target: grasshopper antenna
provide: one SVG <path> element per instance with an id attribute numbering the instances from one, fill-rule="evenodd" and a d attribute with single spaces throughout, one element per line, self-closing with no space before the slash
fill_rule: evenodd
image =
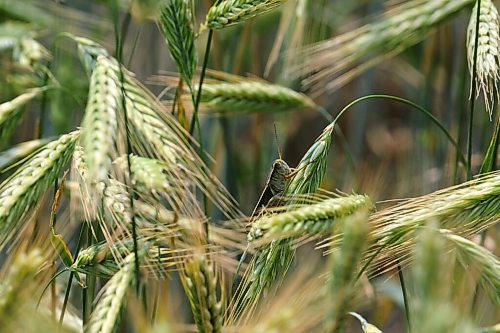
<path id="1" fill-rule="evenodd" d="M 276 144 L 277 146 L 278 156 L 281 161 L 282 158 L 282 154 L 278 140 L 277 130 L 276 123 L 274 123 L 274 131 Z"/>

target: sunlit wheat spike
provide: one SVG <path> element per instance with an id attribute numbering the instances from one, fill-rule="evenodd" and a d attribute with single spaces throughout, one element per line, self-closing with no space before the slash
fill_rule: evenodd
<path id="1" fill-rule="evenodd" d="M 307 47 L 299 53 L 290 53 L 305 60 L 286 70 L 290 77 L 302 77 L 304 87 L 310 89 L 313 96 L 327 91 L 331 92 L 346 84 L 355 77 L 384 60 L 397 54 L 421 41 L 435 28 L 445 21 L 457 15 L 460 10 L 471 4 L 475 0 L 434 0 L 430 1 L 413 0 L 403 2 L 392 7 L 370 23 L 357 29 L 352 30 L 333 38 Z"/>
<path id="2" fill-rule="evenodd" d="M 223 0 L 212 6 L 207 14 L 206 21 L 203 27 L 207 27 L 210 29 L 220 29 L 237 24 L 256 16 L 271 10 L 277 7 L 287 0 Z"/>
<path id="3" fill-rule="evenodd" d="M 316 140 L 303 157 L 296 168 L 296 173 L 288 186 L 285 193 L 289 196 L 311 193 L 314 193 L 320 186 L 326 171 L 327 156 L 331 145 L 331 138 L 334 127 L 334 124 L 329 124 L 324 130 L 320 136 Z"/>
<path id="4" fill-rule="evenodd" d="M 300 108 L 317 108 L 316 104 L 308 97 L 291 89 L 274 84 L 258 81 L 246 80 L 248 81 L 233 83 L 207 83 L 203 85 L 201 100 L 205 108 L 220 111 L 256 112 L 261 111 L 266 111 L 270 112 L 283 111 Z"/>
<path id="5" fill-rule="evenodd" d="M 381 265 L 383 260 L 390 265 L 396 257 L 400 257 L 407 252 L 415 238 L 416 231 L 430 221 L 435 221 L 439 222 L 439 228 L 448 229 L 455 234 L 465 237 L 478 233 L 492 225 L 498 223 L 500 216 L 500 172 L 497 171 L 459 185 L 443 189 L 430 194 L 408 200 L 403 203 L 387 209 L 382 210 L 370 216 L 369 220 L 372 227 L 372 236 L 376 243 L 375 249 L 382 247 L 386 255 L 377 259 L 377 265 Z"/>
<path id="6" fill-rule="evenodd" d="M 217 291 L 217 280 L 213 270 L 213 266 L 208 262 L 204 255 L 195 255 L 192 259 L 188 259 L 185 264 L 185 274 L 183 281 L 188 298 L 190 302 L 195 322 L 200 332 L 214 333 L 222 331 L 222 302 L 218 300 Z"/>
<path id="7" fill-rule="evenodd" d="M 85 332 L 90 333 L 110 333 L 115 332 L 119 323 L 121 311 L 124 306 L 128 292 L 134 281 L 134 267 L 135 257 L 133 253 L 126 257 L 121 268 L 108 282 L 105 287 L 105 290 L 98 302 L 95 309 L 90 316 L 89 321 L 85 328 Z"/>
<path id="8" fill-rule="evenodd" d="M 39 250 L 32 250 L 31 252 L 18 254 L 17 256 L 11 264 L 6 275 L 2 280 L 0 287 L 0 325 L 5 328 L 8 321 L 19 314 L 15 313 L 23 308 L 19 306 L 21 305 L 24 296 L 33 288 L 29 287 L 38 271 L 41 267 L 44 260 L 43 256 Z"/>
<path id="9" fill-rule="evenodd" d="M 49 187 L 53 185 L 63 167 L 67 164 L 70 159 L 76 141 L 79 135 L 78 130 L 69 134 L 62 135 L 59 139 L 50 142 L 38 151 L 11 176 L 0 185 L 0 243 L 2 247 L 10 238 L 14 230 L 18 230 L 22 227 L 23 221 L 32 208 L 36 206 L 41 195 L 46 192 Z"/>
<path id="10" fill-rule="evenodd" d="M 41 91 L 41 89 L 32 89 L 27 92 L 17 97 L 10 101 L 0 104 L 0 148 L 6 145 L 6 144 L 18 125 L 24 112 L 23 106 L 36 97 Z"/>
<path id="11" fill-rule="evenodd" d="M 267 216 L 265 215 L 254 222 L 248 234 L 248 241 L 251 242 L 261 238 L 273 239 L 300 236 L 320 234 L 328 234 L 332 232 L 334 225 L 341 223 L 350 217 L 361 209 L 372 209 L 373 205 L 368 197 L 364 195 L 354 195 L 352 196 L 340 197 L 327 199 L 318 203 L 304 206 L 300 208 L 281 213 Z"/>
<path id="12" fill-rule="evenodd" d="M 472 327 L 467 317 L 456 308 L 452 298 L 452 285 L 450 281 L 453 277 L 453 261 L 446 256 L 446 247 L 445 241 L 436 228 L 436 223 L 427 223 L 427 228 L 421 229 L 417 237 L 417 242 L 413 249 L 415 261 L 413 267 L 413 276 L 415 283 L 415 295 L 419 299 L 411 302 L 412 315 L 411 319 L 412 331 L 437 333 L 440 332 L 458 332 L 463 333 L 472 331 Z"/>
<path id="13" fill-rule="evenodd" d="M 121 108 L 121 91 L 118 84 L 117 70 L 118 66 L 114 59 L 99 55 L 97 59 L 91 75 L 89 90 L 89 95 L 81 130 L 81 142 L 84 153 L 85 160 L 88 166 L 88 177 L 93 182 L 99 182 L 107 180 L 112 158 L 114 154 L 118 127 L 118 113 Z"/>
<path id="14" fill-rule="evenodd" d="M 197 60 L 196 48 L 194 43 L 195 35 L 193 25 L 193 14 L 192 1 L 188 0 L 170 0 L 161 10 L 160 22 L 161 28 L 171 54 L 184 81 L 191 87 L 194 73 L 196 68 Z"/>
<path id="15" fill-rule="evenodd" d="M 497 82 L 500 78 L 500 69 L 499 65 L 500 59 L 499 55 L 500 39 L 500 18 L 497 9 L 491 0 L 482 0 L 480 5 L 479 28 L 476 32 L 478 3 L 477 0 L 472 12 L 467 31 L 467 55 L 469 70 L 471 75 L 475 69 L 477 76 L 476 81 L 478 85 L 477 96 L 470 96 L 477 98 L 482 89 L 484 95 L 486 108 L 490 115 L 491 120 L 493 106 L 495 95 L 498 96 L 498 89 Z M 474 61 L 476 34 L 479 34 L 478 38 L 477 53 L 477 63 L 476 68 L 474 69 Z"/>
<path id="16" fill-rule="evenodd" d="M 345 325 L 345 319 L 347 315 L 347 310 L 351 307 L 353 295 L 355 290 L 354 285 L 356 281 L 356 273 L 363 257 L 363 250 L 365 246 L 368 232 L 367 215 L 367 210 L 357 212 L 352 218 L 348 219 L 343 223 L 342 230 L 343 233 L 341 246 L 334 251 L 332 255 L 332 265 L 330 277 L 329 288 L 330 299 L 329 306 L 329 311 L 327 319 L 329 329 L 333 332 L 342 332 Z"/>
<path id="17" fill-rule="evenodd" d="M 472 268 L 477 270 L 477 274 L 482 287 L 488 294 L 493 302 L 500 306 L 500 262 L 496 256 L 485 248 L 465 238 L 452 233 L 444 229 L 439 230 L 443 236 L 453 244 L 458 254 L 458 258 L 464 268 L 468 271 Z"/>

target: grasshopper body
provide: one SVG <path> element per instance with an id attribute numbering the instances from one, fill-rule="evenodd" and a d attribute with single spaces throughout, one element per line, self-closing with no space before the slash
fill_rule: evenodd
<path id="1" fill-rule="evenodd" d="M 289 167 L 285 161 L 281 159 L 277 159 L 273 164 L 273 166 L 265 187 L 254 210 L 253 215 L 262 209 L 268 207 L 274 202 L 282 195 L 286 188 L 287 183 L 293 173 L 293 169 Z"/>

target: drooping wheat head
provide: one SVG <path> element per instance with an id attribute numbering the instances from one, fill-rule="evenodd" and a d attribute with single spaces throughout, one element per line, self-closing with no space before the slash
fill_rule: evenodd
<path id="1" fill-rule="evenodd" d="M 481 0 L 479 19 L 479 28 L 476 32 L 478 3 L 477 1 L 472 11 L 471 16 L 467 30 L 467 56 L 469 69 L 471 76 L 474 70 L 476 71 L 476 81 L 478 86 L 477 95 L 470 97 L 477 98 L 481 90 L 483 91 L 486 107 L 491 119 L 494 100 L 496 95 L 498 99 L 498 89 L 497 82 L 500 78 L 500 69 L 499 65 L 500 61 L 499 53 L 500 41 L 500 17 L 497 9 L 494 3 L 490 0 Z M 474 59 L 476 44 L 476 34 L 479 34 L 478 38 L 477 53 L 477 64 L 474 69 Z"/>

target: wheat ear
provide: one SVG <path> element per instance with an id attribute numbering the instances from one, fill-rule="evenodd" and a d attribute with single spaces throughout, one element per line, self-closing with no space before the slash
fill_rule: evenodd
<path id="1" fill-rule="evenodd" d="M 83 150 L 85 160 L 88 166 L 89 179 L 94 182 L 100 182 L 108 179 L 108 174 L 111 164 L 113 153 L 115 149 L 118 126 L 117 114 L 121 108 L 121 90 L 117 84 L 118 78 L 116 73 L 118 66 L 114 60 L 101 55 L 97 57 L 95 66 L 92 71 L 89 89 L 89 95 L 81 130 L 81 143 Z"/>
<path id="2" fill-rule="evenodd" d="M 124 305 L 129 290 L 134 281 L 134 269 L 135 257 L 133 253 L 126 257 L 121 268 L 108 282 L 105 287 L 106 288 L 90 317 L 85 329 L 85 333 L 110 333 L 115 331 L 120 319 L 120 314 Z"/>
<path id="3" fill-rule="evenodd" d="M 334 124 L 330 124 L 325 128 L 320 136 L 316 140 L 314 144 L 310 147 L 297 166 L 295 175 L 288 186 L 285 193 L 290 196 L 313 193 L 319 188 L 324 177 L 326 169 L 327 157 L 331 144 L 331 138 L 334 127 Z"/>
<path id="4" fill-rule="evenodd" d="M 229 83 L 207 83 L 203 85 L 202 92 L 201 101 L 206 108 L 223 112 L 226 111 L 251 112 L 266 111 L 270 112 L 283 111 L 300 108 L 317 108 L 316 104 L 308 97 L 291 89 L 274 84 L 264 82 L 247 80 L 243 82 Z"/>
<path id="5" fill-rule="evenodd" d="M 256 16 L 269 11 L 284 3 L 287 0 L 222 0 L 210 8 L 206 18 L 206 22 L 202 25 L 202 29 L 208 28 L 211 29 L 220 29 L 237 24 Z"/>
<path id="6" fill-rule="evenodd" d="M 22 107 L 37 96 L 41 91 L 41 89 L 33 89 L 17 97 L 10 101 L 0 104 L 0 147 L 5 146 L 11 136 L 15 130 L 21 119 L 24 111 Z"/>
<path id="7" fill-rule="evenodd" d="M 478 4 L 477 0 L 472 12 L 467 31 L 467 56 L 469 69 L 471 76 L 475 69 L 477 74 L 476 80 L 478 85 L 477 96 L 470 96 L 477 98 L 481 90 L 483 91 L 486 107 L 491 119 L 495 94 L 498 99 L 498 89 L 497 82 L 500 78 L 500 70 L 499 66 L 500 60 L 499 50 L 500 44 L 500 17 L 497 9 L 491 0 L 481 0 L 479 20 L 479 30 L 476 32 L 477 20 L 477 8 Z M 474 58 L 476 34 L 479 34 L 478 38 L 477 53 L 477 66 L 474 70 Z"/>
<path id="8" fill-rule="evenodd" d="M 364 195 L 354 195 L 351 196 L 327 199 L 318 203 L 309 205 L 293 210 L 268 216 L 264 216 L 254 222 L 248 234 L 248 241 L 252 242 L 262 238 L 272 239 L 319 234 L 328 234 L 332 232 L 334 226 L 350 218 L 361 209 L 372 209 L 373 205 L 368 197 Z"/>
<path id="9" fill-rule="evenodd" d="M 218 300 L 217 293 L 217 280 L 213 270 L 213 266 L 209 263 L 204 255 L 195 255 L 192 259 L 188 259 L 185 265 L 185 275 L 183 279 L 183 283 L 190 303 L 196 325 L 197 325 L 199 332 L 209 333 L 213 333 L 221 332 L 222 328 L 222 302 Z"/>
<path id="10" fill-rule="evenodd" d="M 0 239 L 1 246 L 4 246 L 6 241 L 11 237 L 13 231 L 21 229 L 21 224 L 28 213 L 38 202 L 40 196 L 54 183 L 63 167 L 67 164 L 71 156 L 76 140 L 80 134 L 76 131 L 69 134 L 62 135 L 59 139 L 50 142 L 37 152 L 11 176 L 0 185 Z"/>
<path id="11" fill-rule="evenodd" d="M 500 215 L 500 172 L 497 171 L 468 182 L 452 187 L 443 189 L 427 195 L 409 200 L 394 207 L 382 210 L 372 215 L 369 220 L 372 225 L 372 232 L 376 245 L 374 249 L 384 248 L 384 253 L 388 255 L 381 257 L 378 265 L 387 260 L 389 264 L 393 263 L 393 258 L 402 256 L 407 252 L 415 237 L 415 232 L 429 221 L 436 220 L 441 228 L 448 229 L 452 232 L 463 237 L 467 237 L 481 231 L 498 222 Z"/>
<path id="12" fill-rule="evenodd" d="M 172 56 L 183 79 L 191 89 L 193 76 L 196 68 L 197 60 L 196 48 L 194 43 L 195 37 L 193 26 L 193 14 L 192 1 L 188 0 L 170 0 L 161 10 L 160 22 L 161 30 L 164 36 Z"/>

